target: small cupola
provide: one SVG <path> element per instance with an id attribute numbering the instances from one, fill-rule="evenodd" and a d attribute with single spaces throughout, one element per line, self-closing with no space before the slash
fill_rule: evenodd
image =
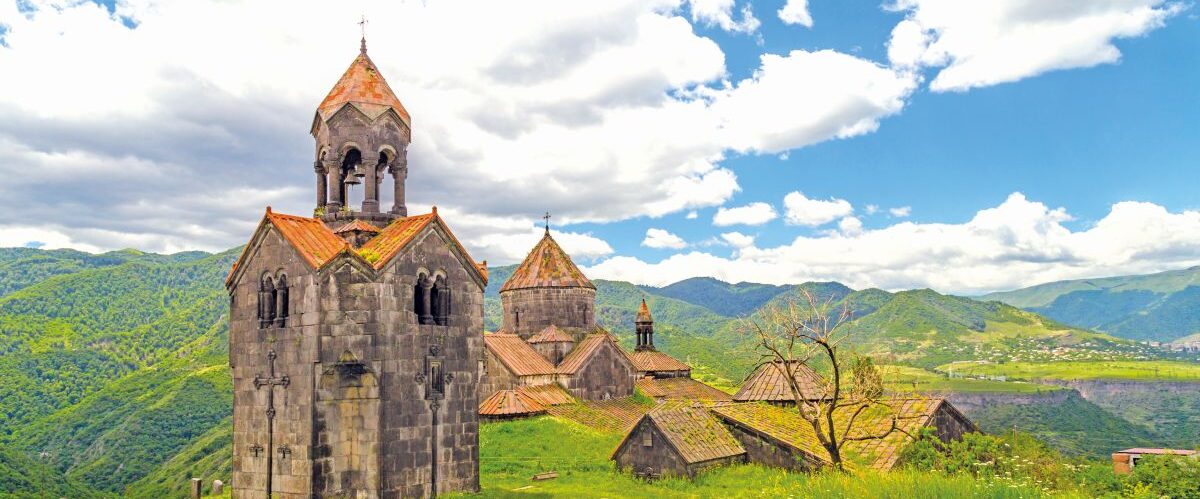
<path id="1" fill-rule="evenodd" d="M 653 320 L 646 302 L 643 297 L 635 319 L 636 345 L 635 350 L 639 351 L 648 350 L 655 350 L 653 342 Z"/>
<path id="2" fill-rule="evenodd" d="M 380 231 L 380 229 L 362 220 L 354 220 L 333 231 L 356 249 L 361 247 L 368 241 L 375 237 Z"/>

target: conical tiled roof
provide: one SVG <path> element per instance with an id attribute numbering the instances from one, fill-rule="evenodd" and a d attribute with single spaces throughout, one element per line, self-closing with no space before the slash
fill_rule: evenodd
<path id="1" fill-rule="evenodd" d="M 395 111 L 405 123 L 411 127 L 410 116 L 405 108 L 393 92 L 378 69 L 367 55 L 365 45 L 359 54 L 318 107 L 317 112 L 322 120 L 327 120 L 345 104 L 350 103 L 372 118 L 379 116 L 389 108 Z"/>
<path id="2" fill-rule="evenodd" d="M 642 323 L 653 322 L 653 320 L 649 310 L 646 302 L 644 298 L 643 298 L 640 306 L 636 316 L 635 322 Z"/>
<path id="3" fill-rule="evenodd" d="M 595 287 L 573 262 L 547 231 L 545 235 L 500 289 L 501 292 L 518 289 L 549 287 L 554 288 L 577 287 L 596 289 Z"/>
<path id="4" fill-rule="evenodd" d="M 559 329 L 554 325 L 550 325 L 538 333 L 526 340 L 529 343 L 556 342 L 574 342 L 573 338 Z"/>

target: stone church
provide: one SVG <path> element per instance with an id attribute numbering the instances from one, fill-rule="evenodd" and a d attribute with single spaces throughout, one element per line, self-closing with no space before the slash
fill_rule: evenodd
<path id="1" fill-rule="evenodd" d="M 311 218 L 267 211 L 226 280 L 230 301 L 230 355 L 234 388 L 233 498 L 300 498 L 321 497 L 389 498 L 429 496 L 452 491 L 476 491 L 479 487 L 477 393 L 484 362 L 483 295 L 487 280 L 486 265 L 474 261 L 434 208 L 431 213 L 410 215 L 405 206 L 406 151 L 411 139 L 411 118 L 367 54 L 365 40 L 357 57 L 316 110 L 311 127 L 315 156 L 316 208 Z M 394 203 L 386 212 L 380 205 L 380 188 L 390 174 Z M 362 186 L 361 206 L 351 206 L 351 193 Z"/>
<path id="2" fill-rule="evenodd" d="M 632 353 L 623 349 L 614 336 L 595 322 L 596 288 L 554 239 L 547 226 L 545 234 L 499 290 L 503 312 L 501 331 L 484 335 L 486 349 L 484 377 L 480 385 L 481 413 L 485 416 L 509 415 L 513 412 L 507 403 L 485 403 L 492 401 L 520 401 L 524 395 L 543 401 L 547 388 L 560 389 L 569 395 L 568 400 L 604 400 L 631 396 L 638 387 L 651 391 L 669 386 L 674 393 L 700 383 L 690 379 L 691 367 L 656 349 L 653 342 L 653 320 L 646 302 L 642 301 L 635 320 L 636 346 Z M 661 386 L 653 380 L 678 378 L 682 381 Z"/>

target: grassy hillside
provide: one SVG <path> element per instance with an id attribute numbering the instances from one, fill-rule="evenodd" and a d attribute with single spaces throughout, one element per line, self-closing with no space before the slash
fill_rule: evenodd
<path id="1" fill-rule="evenodd" d="M 58 471 L 27 456 L 22 452 L 0 445 L 0 498 L 11 499 L 35 499 L 49 497 L 60 497 L 76 499 L 99 498 L 106 495 L 90 489 L 74 480 L 64 478 Z"/>
<path id="2" fill-rule="evenodd" d="M 1169 341 L 1200 331 L 1200 266 L 1187 269 L 1152 274 L 1054 282 L 1012 291 L 984 295 L 979 299 L 999 301 L 1030 310 L 1062 322 L 1110 333 L 1124 338 Z"/>
<path id="3" fill-rule="evenodd" d="M 94 254 L 69 249 L 43 250 L 31 248 L 0 248 L 0 297 L 56 275 L 70 274 L 88 269 L 113 266 L 133 261 L 156 263 L 186 262 L 206 257 L 208 253 L 195 251 L 164 255 L 142 252 L 130 249 Z"/>
<path id="4" fill-rule="evenodd" d="M 656 295 L 673 298 L 709 309 L 718 314 L 730 317 L 735 317 L 752 313 L 777 295 L 786 291 L 793 286 L 750 283 L 731 284 L 709 277 L 696 277 L 677 282 L 664 287 L 641 286 L 647 291 Z"/>
<path id="5" fill-rule="evenodd" d="M 1200 382 L 1200 363 L 1169 361 L 1086 361 L 1082 362 L 1005 362 L 1001 363 L 959 362 L 951 363 L 938 367 L 938 371 L 955 373 L 961 375 L 1006 376 L 1013 379 L 1030 380 L 1121 380 L 1144 381 L 1193 381 Z"/>

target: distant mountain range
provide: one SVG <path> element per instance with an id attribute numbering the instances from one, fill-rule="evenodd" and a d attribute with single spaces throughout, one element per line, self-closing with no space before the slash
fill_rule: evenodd
<path id="1" fill-rule="evenodd" d="M 223 472 L 229 468 L 231 398 L 227 362 L 226 296 L 222 281 L 239 249 L 213 254 L 192 252 L 164 256 L 127 250 L 94 255 L 68 250 L 21 249 L 0 249 L 0 485 L 32 497 L 49 490 L 63 497 L 172 497 L 185 495 L 188 477 Z M 890 363 L 929 367 L 956 360 L 995 359 L 1042 360 L 1048 350 L 1070 358 L 1154 356 L 1153 352 L 1133 342 L 1081 329 L 1014 306 L 917 290 L 892 293 L 876 289 L 856 290 L 832 282 L 795 285 L 731 284 L 708 278 L 694 278 L 660 288 L 597 279 L 597 320 L 627 343 L 631 342 L 634 316 L 641 299 L 648 300 L 656 321 L 655 343 L 663 350 L 696 366 L 698 373 L 738 382 L 758 359 L 752 339 L 739 331 L 740 319 L 774 300 L 792 299 L 803 288 L 855 311 L 850 327 L 856 349 Z M 492 267 L 485 299 L 487 329 L 496 330 L 500 314 L 499 289 L 514 267 Z"/>
<path id="2" fill-rule="evenodd" d="M 1171 341 L 1200 332 L 1200 266 L 1186 269 L 1143 275 L 1051 282 L 1017 290 L 990 294 L 978 298 L 982 300 L 995 300 L 1040 314 L 1058 321 L 1130 339 L 1143 340 Z"/>

